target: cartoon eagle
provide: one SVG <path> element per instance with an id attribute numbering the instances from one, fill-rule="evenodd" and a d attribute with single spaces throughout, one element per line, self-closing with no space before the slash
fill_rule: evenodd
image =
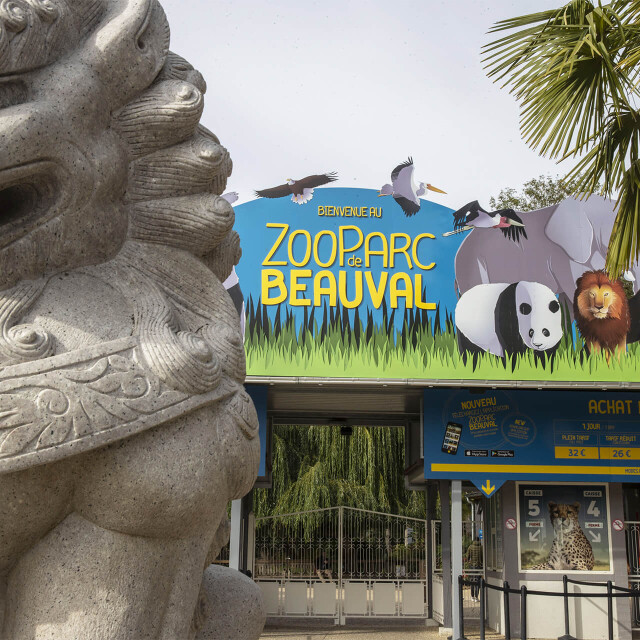
<path id="1" fill-rule="evenodd" d="M 314 188 L 338 180 L 336 172 L 308 176 L 299 180 L 287 179 L 286 183 L 275 187 L 261 190 L 254 191 L 258 197 L 271 198 L 279 198 L 287 196 L 291 194 L 291 200 L 299 205 L 305 204 L 312 199 Z"/>
<path id="2" fill-rule="evenodd" d="M 391 174 L 391 184 L 387 184 L 383 185 L 379 192 L 379 197 L 391 195 L 401 208 L 407 217 L 415 215 L 421 208 L 420 198 L 429 190 L 440 193 L 447 193 L 430 184 L 421 182 L 417 184 L 413 181 L 414 171 L 413 159 L 409 156 L 408 160 L 394 168 Z"/>

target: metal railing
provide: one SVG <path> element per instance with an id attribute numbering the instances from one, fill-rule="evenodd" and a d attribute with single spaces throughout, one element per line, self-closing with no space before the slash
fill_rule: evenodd
<path id="1" fill-rule="evenodd" d="M 462 520 L 462 527 L 463 571 L 468 574 L 484 574 L 486 552 L 484 538 L 482 541 L 482 552 L 476 562 L 472 565 L 469 558 L 466 553 L 472 543 L 476 538 L 480 538 L 483 526 L 482 520 Z M 442 573 L 443 568 L 442 553 L 442 525 L 441 520 L 432 520 L 431 524 L 432 538 L 431 536 L 433 571 L 435 573 Z"/>
<path id="2" fill-rule="evenodd" d="M 384 617 L 425 618 L 427 614 L 427 520 L 342 506 L 330 508 L 256 518 L 253 561 L 253 579 L 258 582 L 269 604 L 267 614 L 272 617 L 318 616 L 335 618 L 341 624 L 345 617 Z"/>
<path id="3" fill-rule="evenodd" d="M 639 597 L 633 600 L 632 613 L 632 628 L 636 629 L 640 628 L 640 521 L 627 521 L 624 523 L 627 558 L 629 588 L 639 593 Z"/>
<path id="4" fill-rule="evenodd" d="M 254 579 L 281 577 L 290 578 L 323 578 L 325 573 L 352 580 L 426 579 L 426 522 L 418 519 L 345 507 L 335 507 L 304 512 L 256 518 L 255 533 Z"/>
<path id="5" fill-rule="evenodd" d="M 562 597 L 564 600 L 564 634 L 558 640 L 576 640 L 570 633 L 569 612 L 569 598 L 607 598 L 607 610 L 608 640 L 614 640 L 613 598 L 638 598 L 638 591 L 614 585 L 611 580 L 604 583 L 573 580 L 563 575 L 563 592 L 544 591 L 529 589 L 524 585 L 519 589 L 510 588 L 508 581 L 501 586 L 493 585 L 480 578 L 480 640 L 485 640 L 486 610 L 486 589 L 502 592 L 504 600 L 504 632 L 505 640 L 511 640 L 511 620 L 510 595 L 520 595 L 520 640 L 527 640 L 527 596 Z M 592 587 L 606 587 L 606 592 L 587 592 L 583 593 L 569 592 L 568 588 L 569 584 Z M 477 583 L 471 580 L 467 580 L 462 576 L 458 576 L 459 602 L 462 603 L 462 594 L 464 586 L 470 586 Z M 461 603 L 459 608 L 460 628 L 460 638 L 464 639 L 464 609 Z"/>

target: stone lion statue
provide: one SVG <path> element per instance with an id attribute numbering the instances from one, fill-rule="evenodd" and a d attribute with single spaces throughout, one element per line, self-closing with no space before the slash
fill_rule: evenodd
<path id="1" fill-rule="evenodd" d="M 220 197 L 233 166 L 217 137 L 199 124 L 206 82 L 189 63 L 169 51 L 169 27 L 157 0 L 0 0 L 0 636 L 1 640 L 140 639 L 176 640 L 218 637 L 215 630 L 232 628 L 221 620 L 237 614 L 223 590 L 213 594 L 225 571 L 203 576 L 204 567 L 224 543 L 227 501 L 243 496 L 255 481 L 259 452 L 256 411 L 244 389 L 245 363 L 238 314 L 222 285 L 241 255 L 232 206 Z M 229 572 L 234 592 L 252 589 Z M 258 637 L 260 624 L 246 625 L 244 637 Z M 262 615 L 255 597 L 252 616 Z"/>

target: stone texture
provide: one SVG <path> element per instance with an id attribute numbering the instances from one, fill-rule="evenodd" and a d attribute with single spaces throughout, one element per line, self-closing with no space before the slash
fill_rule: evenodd
<path id="1" fill-rule="evenodd" d="M 209 555 L 217 552 L 227 530 L 226 503 L 247 493 L 256 477 L 259 451 L 255 410 L 243 387 L 245 364 L 238 314 L 221 284 L 240 257 L 232 206 L 221 196 L 233 165 L 217 137 L 199 124 L 206 86 L 199 72 L 169 49 L 169 27 L 157 0 L 3 0 L 0 4 L 0 640 L 132 639 L 193 640 L 199 616 L 203 633 L 244 624 L 244 638 L 258 637 L 263 619 L 255 589 L 232 573 L 202 576 Z M 209 605 L 202 619 L 201 602 L 220 602 L 231 594 L 221 609 Z"/>
<path id="2" fill-rule="evenodd" d="M 197 640 L 241 640 L 260 637 L 266 618 L 266 614 L 260 590 L 255 582 L 238 571 L 217 565 L 211 565 L 204 573 L 202 598 L 196 623 L 199 628 Z"/>

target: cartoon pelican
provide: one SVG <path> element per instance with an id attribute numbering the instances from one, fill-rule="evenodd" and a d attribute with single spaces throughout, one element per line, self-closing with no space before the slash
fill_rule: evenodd
<path id="1" fill-rule="evenodd" d="M 391 174 L 391 184 L 387 184 L 383 185 L 379 192 L 379 197 L 391 195 L 400 206 L 407 217 L 415 215 L 420 210 L 421 206 L 420 198 L 429 190 L 440 193 L 447 193 L 435 187 L 430 184 L 421 182 L 417 186 L 413 179 L 414 173 L 414 166 L 412 158 L 410 156 L 407 161 L 394 168 Z"/>

